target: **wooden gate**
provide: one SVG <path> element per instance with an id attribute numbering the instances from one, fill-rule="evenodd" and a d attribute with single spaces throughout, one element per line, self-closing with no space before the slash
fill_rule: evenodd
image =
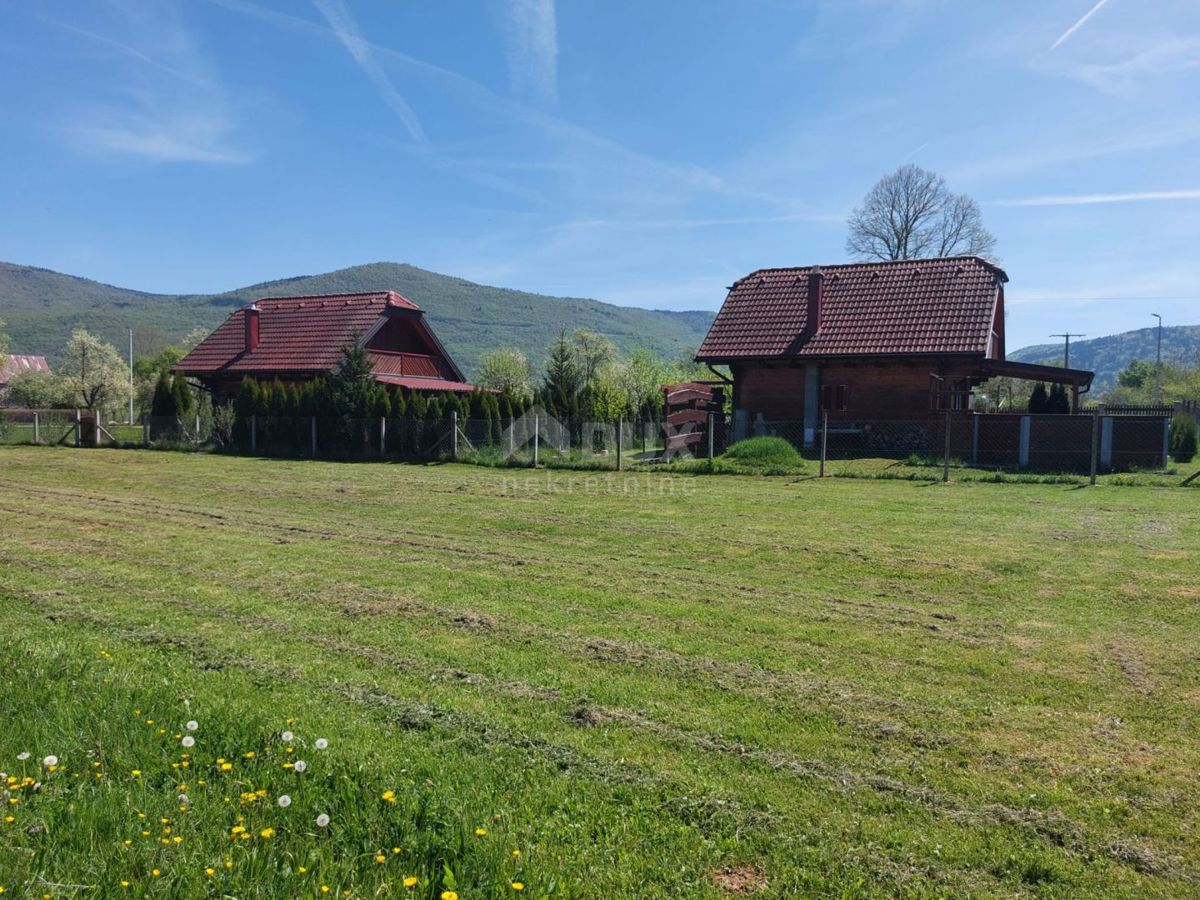
<path id="1" fill-rule="evenodd" d="M 675 454 L 685 450 L 696 456 L 706 455 L 709 447 L 709 424 L 711 420 L 713 429 L 711 444 L 714 454 L 723 452 L 726 438 L 724 411 L 725 388 L 723 382 L 691 381 L 663 387 L 664 401 L 664 460 L 669 461 Z"/>

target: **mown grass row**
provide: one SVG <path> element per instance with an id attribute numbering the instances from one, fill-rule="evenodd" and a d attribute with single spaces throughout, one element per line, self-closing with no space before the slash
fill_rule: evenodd
<path id="1" fill-rule="evenodd" d="M 6 455 L 0 479 L 0 605 L 23 639 L 86 639 L 134 658 L 147 647 L 256 704 L 318 725 L 338 746 L 357 745 L 431 780 L 430 797 L 449 798 L 466 828 L 499 810 L 531 873 L 526 891 L 552 883 L 577 896 L 718 894 L 725 870 L 757 872 L 777 895 L 861 893 L 1176 893 L 1192 882 L 1193 817 L 1178 805 L 1194 795 L 1195 746 L 1186 740 L 1198 685 L 1185 638 L 1195 626 L 1195 522 L 1173 492 L 1076 492 L 1048 486 L 918 485 L 723 479 L 637 495 L 593 476 L 556 474 L 513 485 L 509 474 L 462 467 L 361 466 L 29 449 Z"/>

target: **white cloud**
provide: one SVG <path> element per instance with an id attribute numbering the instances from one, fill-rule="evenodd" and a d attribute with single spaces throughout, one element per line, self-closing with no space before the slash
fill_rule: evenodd
<path id="1" fill-rule="evenodd" d="M 555 5 L 554 0 L 506 0 L 507 7 L 506 36 L 506 49 L 511 89 L 515 95 L 530 98 L 547 105 L 556 103 L 558 94 L 558 81 L 557 68 L 558 50 Z"/>
<path id="2" fill-rule="evenodd" d="M 1155 201 L 1200 200 L 1200 189 L 1181 189 L 1177 190 L 1114 193 L 1098 193 L 1078 195 L 1051 195 L 993 201 L 988 205 L 1011 207 L 1047 207 Z"/>
<path id="3" fill-rule="evenodd" d="M 44 20 L 86 40 L 93 49 L 102 52 L 108 78 L 81 87 L 78 95 L 91 97 L 78 103 L 61 131 L 74 149 L 99 155 L 136 158 L 155 163 L 184 162 L 239 164 L 251 161 L 251 155 L 234 142 L 235 121 L 220 76 L 199 48 L 174 4 L 137 5 L 114 2 L 100 9 L 109 12 L 104 30 L 119 33 L 119 37 L 53 20 Z"/>
<path id="4" fill-rule="evenodd" d="M 396 88 L 376 60 L 373 45 L 363 38 L 349 9 L 342 0 L 314 0 L 315 5 L 324 17 L 337 37 L 377 90 L 384 101 L 398 117 L 416 143 L 423 146 L 428 145 L 428 139 L 416 113 Z"/>
<path id="5" fill-rule="evenodd" d="M 1051 51 L 1055 49 L 1067 40 L 1076 32 L 1094 15 L 1103 7 L 1107 4 L 1108 0 L 1099 0 L 1088 11 L 1063 33 L 1059 37 L 1050 47 Z"/>

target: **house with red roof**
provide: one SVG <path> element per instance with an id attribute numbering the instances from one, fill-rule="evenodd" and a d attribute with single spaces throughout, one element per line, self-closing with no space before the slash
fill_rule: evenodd
<path id="1" fill-rule="evenodd" d="M 50 374 L 51 370 L 44 356 L 36 355 L 30 355 L 8 354 L 0 366 L 0 405 L 4 405 L 7 395 L 7 388 L 12 379 L 22 374 L 35 371 Z"/>
<path id="2" fill-rule="evenodd" d="M 1004 341 L 1004 286 L 1009 278 L 1000 267 L 975 256 L 757 270 L 734 283 L 695 358 L 703 364 L 728 366 L 732 374 L 733 439 L 745 437 L 763 422 L 803 422 L 804 442 L 811 445 L 823 414 L 828 414 L 831 427 L 854 428 L 866 421 L 926 418 L 935 411 L 970 411 L 972 388 L 997 376 L 1070 385 L 1074 410 L 1078 410 L 1079 394 L 1090 388 L 1093 372 L 1006 361 Z"/>
<path id="3" fill-rule="evenodd" d="M 420 307 L 394 291 L 368 293 L 264 298 L 234 312 L 178 364 L 174 370 L 196 379 L 219 401 L 233 398 L 245 378 L 268 380 L 278 378 L 286 383 L 302 382 L 335 373 L 346 347 L 356 345 L 366 350 L 372 363 L 374 380 L 385 386 L 429 393 L 475 391 L 430 327 Z"/>

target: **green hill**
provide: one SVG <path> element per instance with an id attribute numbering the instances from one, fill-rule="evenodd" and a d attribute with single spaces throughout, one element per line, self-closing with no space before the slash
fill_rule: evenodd
<path id="1" fill-rule="evenodd" d="M 1157 327 L 1146 328 L 1071 343 L 1071 367 L 1094 371 L 1096 375 L 1093 390 L 1099 392 L 1115 386 L 1117 373 L 1135 359 L 1151 363 L 1155 361 Z M 1192 366 L 1200 364 L 1200 325 L 1164 327 L 1162 331 L 1162 358 L 1164 363 Z M 1042 362 L 1061 366 L 1063 359 L 1063 347 L 1060 343 L 1029 346 L 1007 354 L 1009 359 L 1024 362 Z"/>
<path id="2" fill-rule="evenodd" d="M 148 352 L 199 327 L 210 331 L 234 309 L 259 297 L 367 291 L 393 289 L 425 308 L 436 331 L 461 367 L 472 373 L 482 352 L 500 346 L 516 346 L 537 364 L 560 329 L 586 328 L 605 335 L 624 352 L 643 346 L 671 359 L 695 351 L 714 316 L 710 311 L 668 312 L 617 306 L 589 299 L 559 298 L 488 286 L 402 264 L 374 263 L 311 276 L 296 277 L 254 285 L 215 295 L 160 295 L 130 290 L 43 269 L 0 262 L 0 316 L 6 323 L 12 352 L 42 354 L 54 361 L 73 328 L 84 327 L 124 349 L 129 328 L 136 329 L 136 353 Z"/>

